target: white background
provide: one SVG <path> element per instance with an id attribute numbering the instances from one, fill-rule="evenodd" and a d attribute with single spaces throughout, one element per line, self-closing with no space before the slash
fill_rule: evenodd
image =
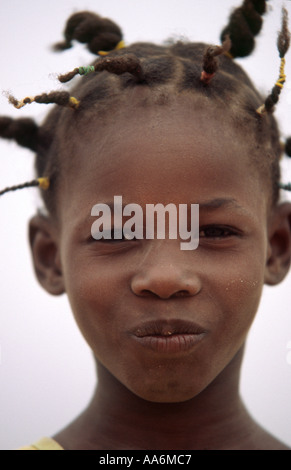
<path id="1" fill-rule="evenodd" d="M 37 192 L 32 189 L 5 195 L 0 200 L 0 283 L 1 287 L 0 306 L 0 449 L 13 449 L 46 435 L 51 435 L 70 421 L 87 403 L 96 384 L 92 356 L 74 323 L 65 297 L 51 297 L 40 288 L 34 277 L 27 240 L 27 222 L 38 206 Z M 219 34 L 226 21 L 231 8 L 241 4 L 241 0 L 105 0 L 24 0 L 0 0 L 1 25 L 0 32 L 0 90 L 11 90 L 18 98 L 60 88 L 55 74 L 70 70 L 76 66 L 89 64 L 94 58 L 81 44 L 61 54 L 54 54 L 48 49 L 51 44 L 62 39 L 62 33 L 66 20 L 73 12 L 88 9 L 115 20 L 123 29 L 126 43 L 145 41 L 161 42 L 169 37 L 185 36 L 191 40 L 219 44 Z M 291 447 L 291 331 L 290 274 L 283 284 L 274 288 L 266 288 L 260 309 L 249 338 L 242 375 L 241 392 L 248 407 L 258 421 Z M 276 46 L 277 31 L 280 27 L 281 0 L 270 0 L 268 14 L 254 54 L 249 58 L 240 61 L 260 90 L 268 92 L 278 77 L 279 61 Z M 33 155 L 28 151 L 5 141 L 0 141 L 0 188 L 30 180 L 33 176 Z M 284 137 L 291 134 L 291 51 L 286 58 L 289 77 L 276 113 Z M 49 109 L 44 105 L 33 104 L 18 111 L 8 105 L 4 96 L 0 95 L 0 115 L 33 116 L 38 122 L 43 119 Z M 291 161 L 283 161 L 285 181 L 291 180 Z M 291 18 L 291 1 L 285 0 Z"/>

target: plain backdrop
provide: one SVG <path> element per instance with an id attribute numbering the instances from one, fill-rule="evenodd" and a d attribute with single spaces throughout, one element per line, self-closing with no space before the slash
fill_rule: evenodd
<path id="1" fill-rule="evenodd" d="M 39 206 L 37 191 L 33 189 L 5 195 L 0 200 L 0 287 L 0 449 L 13 449 L 46 435 L 51 435 L 65 425 L 85 407 L 95 386 L 95 373 L 91 353 L 73 322 L 66 296 L 53 298 L 43 291 L 35 279 L 31 263 L 27 237 L 27 222 Z M 50 49 L 51 44 L 62 39 L 62 33 L 66 20 L 73 12 L 88 9 L 115 20 L 123 29 L 126 43 L 138 41 L 151 41 L 159 43 L 170 37 L 219 44 L 219 35 L 232 8 L 240 5 L 241 0 L 105 0 L 0 0 L 1 25 L 0 32 L 0 91 L 10 91 L 19 98 L 61 88 L 56 78 L 57 74 L 68 71 L 77 66 L 89 64 L 94 58 L 81 44 L 61 54 L 55 54 Z M 241 380 L 241 393 L 247 406 L 255 418 L 271 432 L 291 447 L 291 274 L 279 287 L 265 289 L 259 311 L 248 340 Z M 271 0 L 262 31 L 258 39 L 255 52 L 250 58 L 239 60 L 260 90 L 267 94 L 278 77 L 279 63 L 276 40 L 280 24 L 281 0 Z M 0 188 L 30 180 L 33 176 L 33 156 L 31 152 L 6 141 L 0 141 Z M 276 111 L 283 137 L 291 135 L 291 51 L 287 57 L 287 82 Z M 8 105 L 5 96 L 0 95 L 1 115 L 32 116 L 39 122 L 43 120 L 50 106 L 32 104 L 18 111 Z M 284 181 L 291 181 L 291 161 L 282 161 Z M 291 17 L 291 1 L 285 2 Z"/>

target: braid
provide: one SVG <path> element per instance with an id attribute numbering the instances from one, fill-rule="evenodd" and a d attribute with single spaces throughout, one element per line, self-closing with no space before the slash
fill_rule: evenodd
<path id="1" fill-rule="evenodd" d="M 230 16 L 228 25 L 223 30 L 221 34 L 221 41 L 223 42 L 228 34 L 232 44 L 230 51 L 229 51 L 233 58 L 240 57 L 244 57 L 250 55 L 254 48 L 255 44 L 254 37 L 260 32 L 262 25 L 262 20 L 261 16 L 265 13 L 266 7 L 266 0 L 244 0 L 242 6 L 234 10 Z"/>
<path id="2" fill-rule="evenodd" d="M 70 81 L 74 76 L 78 75 L 87 75 L 92 72 L 96 72 L 107 71 L 114 74 L 119 75 L 123 74 L 127 72 L 134 76 L 138 82 L 144 81 L 144 76 L 140 60 L 136 56 L 132 54 L 127 54 L 122 57 L 107 57 L 103 59 L 98 60 L 94 66 L 76 68 L 71 72 L 64 75 L 59 76 L 59 81 L 63 83 Z"/>
<path id="3" fill-rule="evenodd" d="M 288 29 L 288 15 L 287 10 L 283 7 L 282 16 L 282 28 L 279 34 L 277 44 L 280 60 L 281 58 L 280 71 L 280 75 L 270 94 L 266 99 L 264 104 L 257 110 L 258 114 L 271 113 L 274 109 L 275 105 L 278 103 L 281 91 L 286 80 L 285 70 L 285 55 L 289 48 L 290 42 L 290 33 Z"/>
<path id="4" fill-rule="evenodd" d="M 98 15 L 88 12 L 80 12 L 71 16 L 67 22 L 64 34 L 66 41 L 55 44 L 53 47 L 55 51 L 62 51 L 72 47 L 72 40 L 76 40 L 82 43 L 87 43 L 89 51 L 97 55 L 100 50 L 107 51 L 113 50 L 122 40 L 122 33 L 120 28 L 112 21 L 106 18 L 102 18 Z"/>
<path id="5" fill-rule="evenodd" d="M 201 74 L 201 81 L 206 84 L 210 84 L 209 83 L 214 76 L 218 68 L 218 63 L 216 57 L 224 53 L 228 53 L 231 47 L 231 42 L 229 36 L 227 35 L 222 45 L 223 46 L 211 46 L 206 49 L 203 59 L 203 70 Z"/>
<path id="6" fill-rule="evenodd" d="M 0 196 L 4 195 L 5 193 L 19 190 L 32 187 L 39 187 L 44 190 L 48 189 L 49 185 L 49 180 L 46 178 L 40 178 L 15 186 L 5 188 L 5 189 L 0 191 Z"/>
<path id="7" fill-rule="evenodd" d="M 39 134 L 39 128 L 35 121 L 31 119 L 27 118 L 13 119 L 9 117 L 0 117 L 0 137 L 7 139 L 14 139 L 19 145 L 30 149 L 33 151 L 36 151 Z"/>
<path id="8" fill-rule="evenodd" d="M 34 97 L 27 97 L 21 100 L 18 100 L 13 96 L 9 94 L 8 97 L 9 102 L 16 108 L 19 109 L 26 105 L 26 104 L 30 104 L 34 102 L 42 104 L 56 104 L 61 106 L 70 107 L 74 109 L 77 109 L 79 105 L 79 101 L 75 98 L 71 96 L 68 92 L 64 91 L 58 92 L 52 92 L 48 94 L 46 93 L 41 94 Z"/>

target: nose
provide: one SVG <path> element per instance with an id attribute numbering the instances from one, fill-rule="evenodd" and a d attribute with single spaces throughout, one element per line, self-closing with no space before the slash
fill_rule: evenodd
<path id="1" fill-rule="evenodd" d="M 184 251 L 173 259 L 173 256 L 164 256 L 160 256 L 156 253 L 149 257 L 140 265 L 138 270 L 131 280 L 131 289 L 134 294 L 144 297 L 149 296 L 154 296 L 166 300 L 171 298 L 184 297 L 189 297 L 197 295 L 200 291 L 202 287 L 200 278 L 194 267 L 194 263 L 190 264 L 188 254 L 188 262 Z"/>

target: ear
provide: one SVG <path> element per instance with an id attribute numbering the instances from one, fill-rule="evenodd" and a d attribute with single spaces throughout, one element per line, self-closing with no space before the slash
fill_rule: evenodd
<path id="1" fill-rule="evenodd" d="M 291 203 L 283 203 L 275 208 L 271 217 L 269 228 L 269 240 L 268 257 L 265 272 L 265 284 L 272 285 L 277 285 L 283 280 L 289 271 L 291 260 Z"/>
<path id="2" fill-rule="evenodd" d="M 65 290 L 59 253 L 59 249 L 56 234 L 51 222 L 47 217 L 41 215 L 37 215 L 30 220 L 29 227 L 29 238 L 35 272 L 38 280 L 42 287 L 49 293 L 53 295 L 59 295 L 64 294 Z"/>

